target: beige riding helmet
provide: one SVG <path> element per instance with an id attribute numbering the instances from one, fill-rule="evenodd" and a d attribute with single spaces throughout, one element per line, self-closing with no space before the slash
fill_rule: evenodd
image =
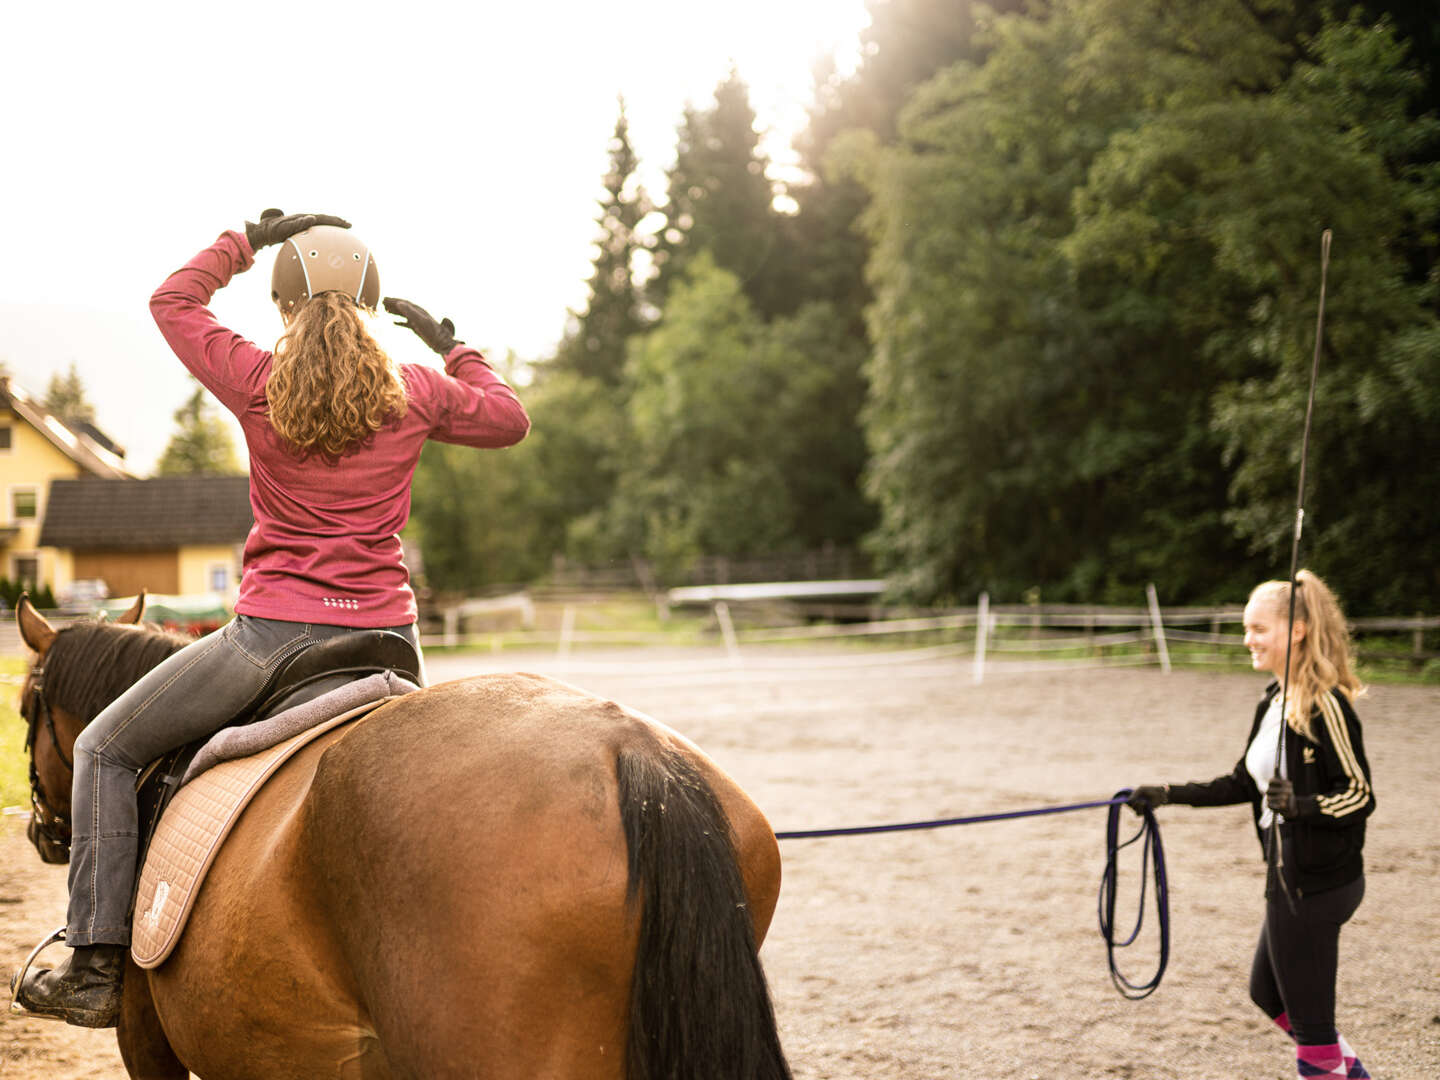
<path id="1" fill-rule="evenodd" d="M 380 284 L 375 261 L 367 246 L 348 229 L 320 224 L 290 237 L 280 246 L 272 273 L 272 298 L 283 316 L 291 315 L 304 301 L 321 292 L 336 291 L 349 295 L 358 305 L 374 311 L 380 299 Z"/>

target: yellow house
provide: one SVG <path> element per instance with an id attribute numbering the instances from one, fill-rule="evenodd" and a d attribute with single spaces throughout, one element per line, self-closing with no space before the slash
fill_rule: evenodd
<path id="1" fill-rule="evenodd" d="M 45 548 L 40 541 L 40 529 L 45 517 L 51 480 L 87 477 L 115 480 L 131 478 L 124 464 L 124 452 L 91 425 L 65 423 L 7 377 L 0 377 L 0 524 L 0 576 L 35 587 L 47 584 L 59 592 L 76 577 L 69 552 Z"/>
<path id="2" fill-rule="evenodd" d="M 143 588 L 153 594 L 188 595 L 209 594 L 226 607 L 232 605 L 238 594 L 243 544 L 254 522 L 249 500 L 249 477 L 244 475 L 185 475 L 137 479 L 68 478 L 52 480 L 40 540 L 41 551 L 54 550 L 74 580 L 104 580 L 111 596 L 131 596 Z"/>

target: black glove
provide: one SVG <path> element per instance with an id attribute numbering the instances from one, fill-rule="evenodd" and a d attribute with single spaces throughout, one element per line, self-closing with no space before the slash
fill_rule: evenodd
<path id="1" fill-rule="evenodd" d="M 430 349 L 445 357 L 455 346 L 464 342 L 454 337 L 455 327 L 448 317 L 438 322 L 422 308 L 408 300 L 387 297 L 382 301 L 386 312 L 402 317 L 395 324 L 411 329 Z"/>
<path id="2" fill-rule="evenodd" d="M 1299 812 L 1298 801 L 1291 781 L 1285 778 L 1275 777 L 1270 780 L 1266 793 L 1266 805 L 1274 813 L 1286 819 L 1297 817 Z"/>
<path id="3" fill-rule="evenodd" d="M 316 214 L 297 214 L 285 215 L 281 210 L 272 208 L 262 212 L 259 223 L 246 222 L 245 231 L 252 250 L 258 252 L 261 248 L 282 242 L 294 235 L 317 225 L 328 225 L 350 228 L 350 222 L 332 215 Z"/>
<path id="4" fill-rule="evenodd" d="M 1169 803 L 1168 785 L 1160 786 L 1141 786 L 1134 789 L 1125 804 L 1138 814 L 1147 809 L 1152 809 Z"/>

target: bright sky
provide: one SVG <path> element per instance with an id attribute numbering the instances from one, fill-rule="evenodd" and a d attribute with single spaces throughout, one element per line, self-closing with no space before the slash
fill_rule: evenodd
<path id="1" fill-rule="evenodd" d="M 812 65 L 828 55 L 846 72 L 858 63 L 859 33 L 868 22 L 864 0 L 733 0 L 713 5 L 674 0 L 531 0 L 527 3 L 314 3 L 268 0 L 221 6 L 190 1 L 82 3 L 24 4 L 7 8 L 0 99 L 7 102 L 0 187 L 7 219 L 0 233 L 0 357 L 18 383 L 42 397 L 52 375 L 76 364 L 103 429 L 127 449 L 131 470 L 148 473 L 174 429 L 172 415 L 190 393 L 185 373 L 150 321 L 147 298 L 164 277 L 215 238 L 268 207 L 342 214 L 375 253 L 384 291 L 453 318 L 460 336 L 499 357 L 511 349 L 527 360 L 546 355 L 563 332 L 567 309 L 584 305 L 596 206 L 619 94 L 624 94 L 644 183 L 660 199 L 685 103 L 706 107 L 733 62 L 747 83 L 770 158 L 783 167 L 812 97 Z M 270 251 L 215 299 L 220 320 L 268 347 L 280 331 L 269 297 Z M 375 334 L 399 360 L 431 357 L 411 334 L 381 321 Z"/>

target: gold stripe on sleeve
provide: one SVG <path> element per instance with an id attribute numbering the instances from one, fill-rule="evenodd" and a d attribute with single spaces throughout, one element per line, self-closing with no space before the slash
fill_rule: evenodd
<path id="1" fill-rule="evenodd" d="M 1332 817 L 1340 817 L 1364 808 L 1369 799 L 1369 784 L 1355 754 L 1344 715 L 1332 692 L 1324 695 L 1318 703 L 1329 735 L 1350 784 L 1343 792 L 1318 797 L 1317 803 L 1322 813 Z"/>

